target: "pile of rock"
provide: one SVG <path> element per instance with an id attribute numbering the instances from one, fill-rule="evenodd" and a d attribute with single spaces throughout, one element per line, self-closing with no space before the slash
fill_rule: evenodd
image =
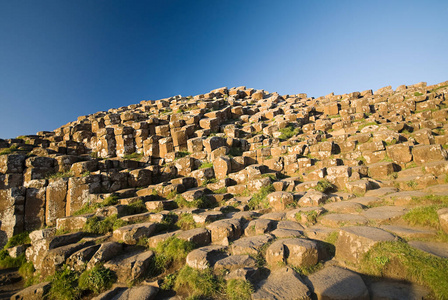
<path id="1" fill-rule="evenodd" d="M 51 132 L 40 132 L 35 135 L 0 141 L 0 192 L 1 246 L 14 235 L 30 230 L 31 244 L 9 249 L 11 257 L 24 253 L 42 278 L 53 274 L 64 265 L 81 272 L 100 263 L 116 273 L 119 284 L 103 295 L 101 299 L 141 294 L 150 298 L 158 293 L 155 284 L 126 288 L 120 285 L 132 281 L 148 279 L 155 253 L 141 245 L 154 246 L 174 236 L 197 245 L 186 258 L 186 265 L 198 270 L 211 269 L 217 274 L 225 273 L 225 279 L 244 279 L 254 284 L 253 299 L 276 299 L 309 298 L 313 293 L 320 299 L 392 297 L 393 293 L 402 293 L 400 297 L 417 296 L 430 292 L 424 288 L 403 289 L 402 284 L 367 280 L 358 267 L 366 253 L 380 242 L 407 239 L 411 246 L 441 257 L 448 257 L 447 243 L 436 243 L 438 230 L 413 226 L 403 218 L 415 206 L 415 198 L 448 195 L 448 131 L 448 82 L 430 86 L 425 83 L 362 92 L 313 98 L 305 94 L 285 95 L 243 87 L 218 89 L 192 97 L 179 96 L 127 106 L 82 117 Z M 90 219 L 105 220 L 113 216 L 122 226 L 102 233 L 86 230 Z M 181 229 L 166 225 L 167 219 L 180 220 L 186 215 L 191 216 L 196 228 Z M 19 292 L 15 299 L 26 298 L 33 293 L 47 293 L 50 283 L 42 283 Z M 437 225 L 448 234 L 448 210 L 441 208 Z M 296 271 L 321 267 L 319 271 L 306 276 Z M 329 243 L 332 237 L 337 237 L 337 242 Z M 113 198 L 115 203 L 105 203 Z"/>

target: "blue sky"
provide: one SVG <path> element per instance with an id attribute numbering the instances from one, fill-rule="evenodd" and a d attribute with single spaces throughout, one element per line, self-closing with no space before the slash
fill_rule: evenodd
<path id="1" fill-rule="evenodd" d="M 411 84 L 423 81 L 433 84 L 448 80 L 448 1 L 302 1 L 298 0 L 284 1 L 245 0 L 233 1 L 195 0 L 185 1 L 163 0 L 157 1 L 75 0 L 0 0 L 0 138 L 9 138 L 45 130 L 51 131 L 83 115 L 149 100 L 154 100 L 180 94 L 187 96 L 203 93 L 222 86 L 245 86 L 285 94 L 306 93 L 310 96 L 318 97 L 333 92 L 340 94 L 392 85 Z"/>

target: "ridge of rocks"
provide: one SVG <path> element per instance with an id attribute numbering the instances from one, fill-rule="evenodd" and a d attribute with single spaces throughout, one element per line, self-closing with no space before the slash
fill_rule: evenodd
<path id="1" fill-rule="evenodd" d="M 30 244 L 8 248 L 9 256 L 17 257 L 24 253 L 42 278 L 52 275 L 65 265 L 79 273 L 100 263 L 115 273 L 118 281 L 112 288 L 97 297 L 101 299 L 136 297 L 143 299 L 164 299 L 170 293 L 160 289 L 161 278 L 148 275 L 157 244 L 174 237 L 194 244 L 184 263 L 194 269 L 225 273 L 225 280 L 242 279 L 251 282 L 253 288 L 252 299 L 292 299 L 296 297 L 326 299 L 384 297 L 419 297 L 435 293 L 431 288 L 409 283 L 407 291 L 404 283 L 370 278 L 358 266 L 370 249 L 383 242 L 405 241 L 407 245 L 443 259 L 448 259 L 448 244 L 437 238 L 448 233 L 448 208 L 440 207 L 436 222 L 425 227 L 411 222 L 407 216 L 422 200 L 448 196 L 448 81 L 430 86 L 423 82 L 409 86 L 401 85 L 394 91 L 390 86 L 379 89 L 313 98 L 305 94 L 285 95 L 242 87 L 216 89 L 208 93 L 189 97 L 176 96 L 155 101 L 145 100 L 140 103 L 83 116 L 51 132 L 44 131 L 14 139 L 0 139 L 0 247 L 17 234 L 30 231 Z M 19 291 L 10 299 L 30 299 L 31 295 L 45 296 L 52 284 L 44 282 Z M 92 229 L 92 222 L 111 221 L 116 228 Z M 125 284 L 129 281 L 141 282 L 130 288 Z M 314 269 L 318 271 L 309 275 L 302 270 Z"/>

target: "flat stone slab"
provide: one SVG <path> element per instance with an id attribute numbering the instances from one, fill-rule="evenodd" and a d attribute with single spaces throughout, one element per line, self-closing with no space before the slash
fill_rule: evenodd
<path id="1" fill-rule="evenodd" d="M 330 212 L 345 213 L 358 213 L 362 211 L 365 207 L 361 204 L 356 202 L 352 199 L 351 201 L 347 201 L 330 203 L 324 205 L 324 209 Z"/>
<path id="2" fill-rule="evenodd" d="M 384 200 L 376 196 L 367 196 L 363 197 L 359 197 L 348 200 L 347 202 L 353 202 L 358 203 L 365 206 L 370 206 L 382 204 L 384 201 Z"/>
<path id="3" fill-rule="evenodd" d="M 351 271 L 337 267 L 331 266 L 332 267 L 327 267 L 313 274 L 308 277 L 309 285 L 311 289 L 317 297 L 317 299 L 364 299 L 366 300 L 370 299 L 368 290 L 362 278 L 357 274 Z"/>
<path id="4" fill-rule="evenodd" d="M 37 300 L 44 299 L 51 287 L 51 283 L 49 282 L 44 282 L 34 285 L 30 286 L 20 291 L 12 296 L 11 299 L 16 300 Z"/>
<path id="5" fill-rule="evenodd" d="M 316 218 L 326 211 L 323 207 L 317 207 L 319 206 L 315 207 L 303 207 L 294 209 L 286 212 L 286 219 L 292 221 L 298 222 L 301 224 L 309 224 L 310 222 L 314 222 Z"/>
<path id="6" fill-rule="evenodd" d="M 437 234 L 436 230 L 434 230 L 423 228 L 418 228 L 406 226 L 384 225 L 380 226 L 380 228 L 381 228 L 403 238 L 428 238 L 436 236 Z"/>
<path id="7" fill-rule="evenodd" d="M 385 187 L 377 189 L 367 191 L 364 196 L 369 197 L 373 196 L 374 197 L 379 197 L 384 196 L 389 194 L 398 192 L 399 191 L 397 188 L 393 187 Z"/>
<path id="8" fill-rule="evenodd" d="M 336 231 L 338 231 L 338 229 L 326 227 L 318 225 L 317 225 L 306 228 L 304 231 L 307 237 L 311 238 L 312 239 L 323 241 L 327 239 L 330 234 Z"/>
<path id="9" fill-rule="evenodd" d="M 376 207 L 365 210 L 362 214 L 365 217 L 370 220 L 375 221 L 379 223 L 387 222 L 399 219 L 400 218 L 408 211 L 405 207 L 393 206 L 383 206 L 379 207 Z"/>
<path id="10" fill-rule="evenodd" d="M 151 251 L 139 252 L 135 251 L 119 256 L 115 257 L 104 264 L 105 267 L 113 270 L 116 274 L 119 282 L 125 283 L 142 277 L 150 267 L 151 262 L 155 254 Z"/>
<path id="11" fill-rule="evenodd" d="M 256 255 L 263 245 L 273 240 L 274 239 L 273 235 L 268 234 L 263 235 L 248 237 L 241 238 L 237 240 L 232 244 L 231 244 L 230 248 L 232 255 L 239 255 L 243 254 Z"/>
<path id="12" fill-rule="evenodd" d="M 442 185 L 438 185 L 427 187 L 424 191 L 428 193 L 429 194 L 444 196 L 448 195 L 448 184 L 440 184 Z"/>
<path id="13" fill-rule="evenodd" d="M 113 238 L 117 241 L 122 241 L 128 244 L 136 244 L 139 238 L 147 237 L 146 238 L 151 236 L 156 230 L 157 224 L 150 222 L 142 223 L 129 225 L 121 227 L 113 231 Z"/>
<path id="14" fill-rule="evenodd" d="M 308 288 L 302 281 L 297 273 L 293 269 L 289 268 L 283 268 L 278 270 L 271 273 L 267 279 L 260 282 L 258 290 L 252 295 L 252 300 L 263 300 L 270 299 L 268 300 L 293 299 L 311 299 L 310 292 Z"/>
<path id="15" fill-rule="evenodd" d="M 282 238 L 299 237 L 303 237 L 303 231 L 299 230 L 289 229 L 277 229 L 269 233 L 271 234 L 277 238 Z"/>
<path id="16" fill-rule="evenodd" d="M 207 211 L 202 213 L 194 214 L 192 215 L 195 222 L 202 225 L 206 223 L 207 222 L 212 222 L 223 217 L 223 216 L 222 212 L 218 211 Z"/>
<path id="17" fill-rule="evenodd" d="M 411 241 L 407 243 L 413 247 L 421 250 L 427 253 L 437 256 L 445 258 L 448 258 L 448 243 L 432 242 L 415 241 Z"/>
<path id="18" fill-rule="evenodd" d="M 368 219 L 365 217 L 360 215 L 348 214 L 329 214 L 325 215 L 320 219 L 320 223 L 323 225 L 333 227 L 339 227 L 351 225 L 365 225 L 368 223 Z"/>
<path id="19" fill-rule="evenodd" d="M 244 231 L 245 235 L 248 236 L 253 236 L 267 233 L 275 229 L 277 222 L 273 220 L 269 219 L 256 219 L 251 221 L 250 221 Z"/>
<path id="20" fill-rule="evenodd" d="M 271 213 L 263 214 L 263 215 L 259 217 L 262 219 L 268 219 L 278 221 L 284 220 L 286 217 L 286 213 L 284 212 L 273 212 Z"/>
<path id="21" fill-rule="evenodd" d="M 423 286 L 411 283 L 396 282 L 386 281 L 373 282 L 369 287 L 371 299 L 396 299 L 398 300 L 403 299 L 416 300 L 425 299 L 430 294 L 430 290 Z"/>
<path id="22" fill-rule="evenodd" d="M 176 237 L 182 240 L 188 241 L 194 243 L 195 245 L 200 247 L 208 245 L 211 243 L 211 236 L 209 231 L 205 228 L 197 228 L 189 230 L 183 231 L 177 233 Z"/>
<path id="23" fill-rule="evenodd" d="M 279 221 L 277 225 L 277 229 L 281 229 L 296 230 L 303 230 L 304 228 L 302 225 L 294 221 L 284 220 L 286 221 Z"/>
<path id="24" fill-rule="evenodd" d="M 216 262 L 228 256 L 224 251 L 228 248 L 224 246 L 211 245 L 213 246 L 208 246 L 196 249 L 192 251 L 187 255 L 186 262 L 187 265 L 195 269 L 204 270 L 210 267 L 213 267 Z"/>
<path id="25" fill-rule="evenodd" d="M 386 200 L 391 202 L 396 205 L 406 205 L 410 203 L 414 197 L 423 197 L 429 194 L 426 193 L 421 191 L 403 191 L 405 192 L 400 192 L 389 194 L 385 197 Z"/>
<path id="26" fill-rule="evenodd" d="M 256 268 L 257 262 L 255 259 L 248 255 L 234 255 L 227 257 L 217 261 L 214 266 L 214 270 L 217 271 L 223 270 L 232 271 L 239 269 L 248 268 Z"/>

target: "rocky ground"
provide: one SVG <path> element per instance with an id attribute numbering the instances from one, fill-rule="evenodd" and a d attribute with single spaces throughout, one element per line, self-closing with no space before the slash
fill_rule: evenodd
<path id="1" fill-rule="evenodd" d="M 434 86 L 419 84 L 339 95 L 311 98 L 305 94 L 285 95 L 242 87 L 217 89 L 209 93 L 190 97 L 179 96 L 127 106 L 82 117 L 53 131 L 0 141 L 0 247 L 0 267 L 9 268 L 0 274 L 0 297 L 15 299 L 202 299 L 448 299 L 448 131 L 448 81 Z"/>

